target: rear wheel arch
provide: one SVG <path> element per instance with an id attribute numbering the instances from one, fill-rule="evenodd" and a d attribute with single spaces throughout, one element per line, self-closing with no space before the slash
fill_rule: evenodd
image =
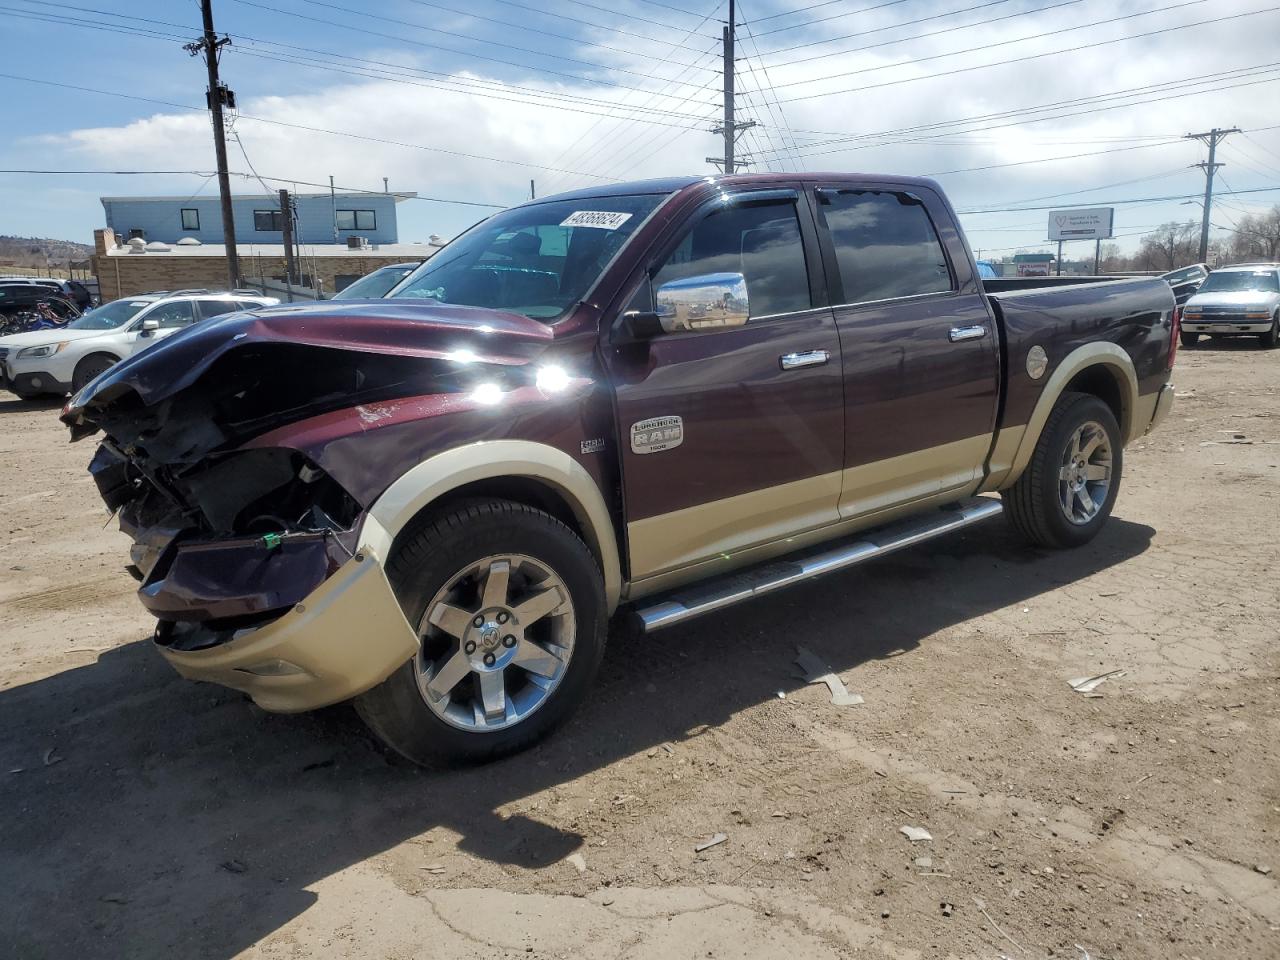
<path id="1" fill-rule="evenodd" d="M 622 589 L 620 554 L 614 523 L 598 485 L 584 467 L 563 451 L 534 441 L 502 440 L 476 443 L 439 453 L 416 465 L 395 481 L 370 508 L 361 540 L 387 559 L 423 519 L 464 500 L 501 499 L 530 506 L 560 520 L 585 542 L 599 564 L 604 581 L 609 614 L 617 607 Z"/>
<path id="2" fill-rule="evenodd" d="M 1061 397 L 1068 392 L 1088 394 L 1099 398 L 1110 408 L 1120 428 L 1122 447 L 1133 441 L 1146 426 L 1137 415 L 1139 404 L 1138 380 L 1132 361 L 1123 348 L 1108 342 L 1084 344 L 1066 356 L 1049 377 L 1033 410 L 1012 461 L 1010 470 L 1000 483 L 1001 490 L 1012 485 L 1027 467 L 1050 415 Z"/>

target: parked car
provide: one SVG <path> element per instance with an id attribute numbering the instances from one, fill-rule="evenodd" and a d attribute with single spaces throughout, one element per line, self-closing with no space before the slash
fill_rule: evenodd
<path id="1" fill-rule="evenodd" d="M 117 300 L 93 309 L 62 327 L 0 337 L 0 385 L 26 400 L 45 393 L 59 395 L 79 390 L 108 368 L 199 320 L 234 311 L 255 309 L 280 303 L 275 297 L 204 293 L 152 294 Z"/>
<path id="2" fill-rule="evenodd" d="M 1194 294 L 1209 275 L 1209 268 L 1204 264 L 1195 264 L 1163 274 L 1162 278 L 1173 288 L 1176 304 L 1183 305 Z"/>
<path id="3" fill-rule="evenodd" d="M 62 297 L 74 303 L 82 311 L 87 310 L 92 304 L 92 296 L 89 290 L 78 281 L 55 278 L 23 277 L 0 277 L 0 287 L 9 286 L 34 286 L 45 287 L 55 291 Z"/>
<path id="4" fill-rule="evenodd" d="M 331 299 L 337 300 L 350 299 L 368 299 L 384 297 L 398 284 L 418 267 L 422 261 L 412 262 L 385 266 L 362 277 L 336 293 Z"/>
<path id="5" fill-rule="evenodd" d="M 385 742 L 410 759 L 487 758 L 526 746 L 563 720 L 586 693 L 603 655 L 607 621 L 621 607 L 644 632 L 665 627 L 1005 513 L 1027 541 L 1059 549 L 1089 542 L 1109 519 L 1121 480 L 1124 449 L 1170 412 L 1174 298 L 1167 283 L 1154 277 L 991 293 L 999 281 L 981 281 L 952 208 L 932 180 L 791 174 L 691 178 L 609 185 L 531 202 L 478 223 L 381 301 L 312 304 L 226 317 L 187 330 L 112 369 L 73 398 L 62 415 L 74 439 L 105 434 L 89 470 L 131 538 L 140 600 L 158 619 L 155 644 L 181 675 L 242 689 L 268 711 L 301 711 L 348 699 Z"/>
<path id="6" fill-rule="evenodd" d="M 82 313 L 76 305 L 48 287 L 35 285 L 0 286 L 0 336 L 28 331 L 34 325 L 44 326 L 49 319 L 56 323 L 64 323 L 79 317 Z"/>
<path id="7" fill-rule="evenodd" d="M 1244 264 L 1215 269 L 1182 308 L 1180 338 L 1183 346 L 1193 347 L 1204 333 L 1212 337 L 1257 336 L 1261 346 L 1271 348 L 1280 344 L 1280 264 Z"/>

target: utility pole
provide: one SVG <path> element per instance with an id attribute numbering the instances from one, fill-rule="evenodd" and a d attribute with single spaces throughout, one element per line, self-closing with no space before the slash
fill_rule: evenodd
<path id="1" fill-rule="evenodd" d="M 282 223 L 282 237 L 284 249 L 286 272 L 286 286 L 288 302 L 293 302 L 293 293 L 292 289 L 296 275 L 296 269 L 293 245 L 293 234 L 292 211 L 288 189 L 279 189 L 279 196 L 280 211 Z"/>
<path id="2" fill-rule="evenodd" d="M 729 19 L 722 32 L 723 92 L 723 120 L 721 125 L 712 129 L 713 133 L 722 135 L 724 144 L 722 158 L 706 157 L 707 162 L 716 165 L 727 175 L 750 163 L 749 159 L 736 159 L 735 154 L 736 143 L 739 132 L 755 126 L 755 121 L 735 121 L 735 45 L 736 17 L 735 0 L 729 0 Z"/>
<path id="3" fill-rule="evenodd" d="M 1238 128 L 1227 129 L 1214 128 L 1208 132 L 1187 134 L 1184 138 L 1198 140 L 1208 146 L 1208 160 L 1194 165 L 1206 172 L 1206 182 L 1198 260 L 1203 263 L 1207 261 L 1213 182 L 1216 170 L 1225 164 L 1215 163 L 1216 146 L 1230 134 L 1243 132 Z"/>
<path id="4" fill-rule="evenodd" d="M 329 177 L 330 182 L 331 202 L 331 212 L 333 236 L 333 243 L 339 244 L 339 233 L 336 221 L 336 196 L 334 184 L 334 178 L 331 174 Z"/>
<path id="5" fill-rule="evenodd" d="M 212 120 L 217 172 L 220 194 L 224 238 L 230 287 L 235 290 L 240 284 L 240 277 L 226 148 L 223 106 L 235 107 L 235 94 L 219 80 L 219 57 L 221 47 L 231 42 L 228 37 L 218 38 L 213 26 L 212 0 L 200 0 L 204 35 L 201 40 L 183 46 L 193 56 L 204 55 L 208 76 L 207 101 Z"/>
<path id="6" fill-rule="evenodd" d="M 530 200 L 536 199 L 536 188 L 534 179 L 530 179 Z"/>

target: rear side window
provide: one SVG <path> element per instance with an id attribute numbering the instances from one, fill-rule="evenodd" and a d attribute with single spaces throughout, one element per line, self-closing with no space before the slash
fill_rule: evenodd
<path id="1" fill-rule="evenodd" d="M 194 319 L 192 302 L 187 300 L 164 303 L 159 305 L 145 315 L 144 320 L 158 320 L 162 329 L 181 327 L 191 324 Z"/>
<path id="2" fill-rule="evenodd" d="M 843 291 L 842 303 L 857 303 L 943 292 L 953 289 L 951 275 L 941 244 L 921 200 L 905 192 L 866 190 L 820 190 L 819 208 L 830 232 Z"/>
<path id="3" fill-rule="evenodd" d="M 805 255 L 794 200 L 783 200 L 736 205 L 712 213 L 697 223 L 658 271 L 653 280 L 654 289 L 670 281 L 718 273 L 742 273 L 747 285 L 751 318 L 805 310 L 812 306 Z"/>
<path id="4" fill-rule="evenodd" d="M 226 299 L 200 299 L 198 303 L 202 317 L 208 318 L 236 311 L 242 308 L 238 301 Z"/>

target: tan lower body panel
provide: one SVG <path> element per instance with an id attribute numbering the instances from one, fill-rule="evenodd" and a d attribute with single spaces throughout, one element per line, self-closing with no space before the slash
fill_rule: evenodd
<path id="1" fill-rule="evenodd" d="M 977 436 L 850 468 L 844 471 L 839 511 L 840 519 L 851 519 L 877 512 L 904 502 L 913 502 L 941 493 L 962 489 L 977 477 L 991 445 L 990 433 Z"/>
<path id="2" fill-rule="evenodd" d="M 362 693 L 383 680 L 417 651 L 418 640 L 403 614 L 378 559 L 366 547 L 312 593 L 281 618 L 259 628 L 247 631 L 227 642 L 205 650 L 177 651 L 160 646 L 160 651 L 182 677 L 212 682 L 245 692 L 262 708 L 276 712 L 298 712 L 332 704 Z"/>
<path id="3" fill-rule="evenodd" d="M 691 564 L 711 556 L 735 552 L 751 545 L 834 522 L 838 518 L 837 503 L 841 488 L 841 472 L 827 474 L 762 489 L 630 523 L 628 532 L 633 580 Z"/>
<path id="4" fill-rule="evenodd" d="M 631 523 L 628 527 L 633 583 L 628 596 L 637 596 L 637 590 L 649 592 L 725 569 L 768 557 L 771 545 L 782 545 L 772 556 L 860 528 L 855 526 L 846 529 L 845 522 L 869 519 L 869 525 L 891 519 L 894 508 L 905 506 L 905 512 L 969 494 L 973 488 L 992 439 L 987 434 L 824 475 L 771 487 Z"/>

